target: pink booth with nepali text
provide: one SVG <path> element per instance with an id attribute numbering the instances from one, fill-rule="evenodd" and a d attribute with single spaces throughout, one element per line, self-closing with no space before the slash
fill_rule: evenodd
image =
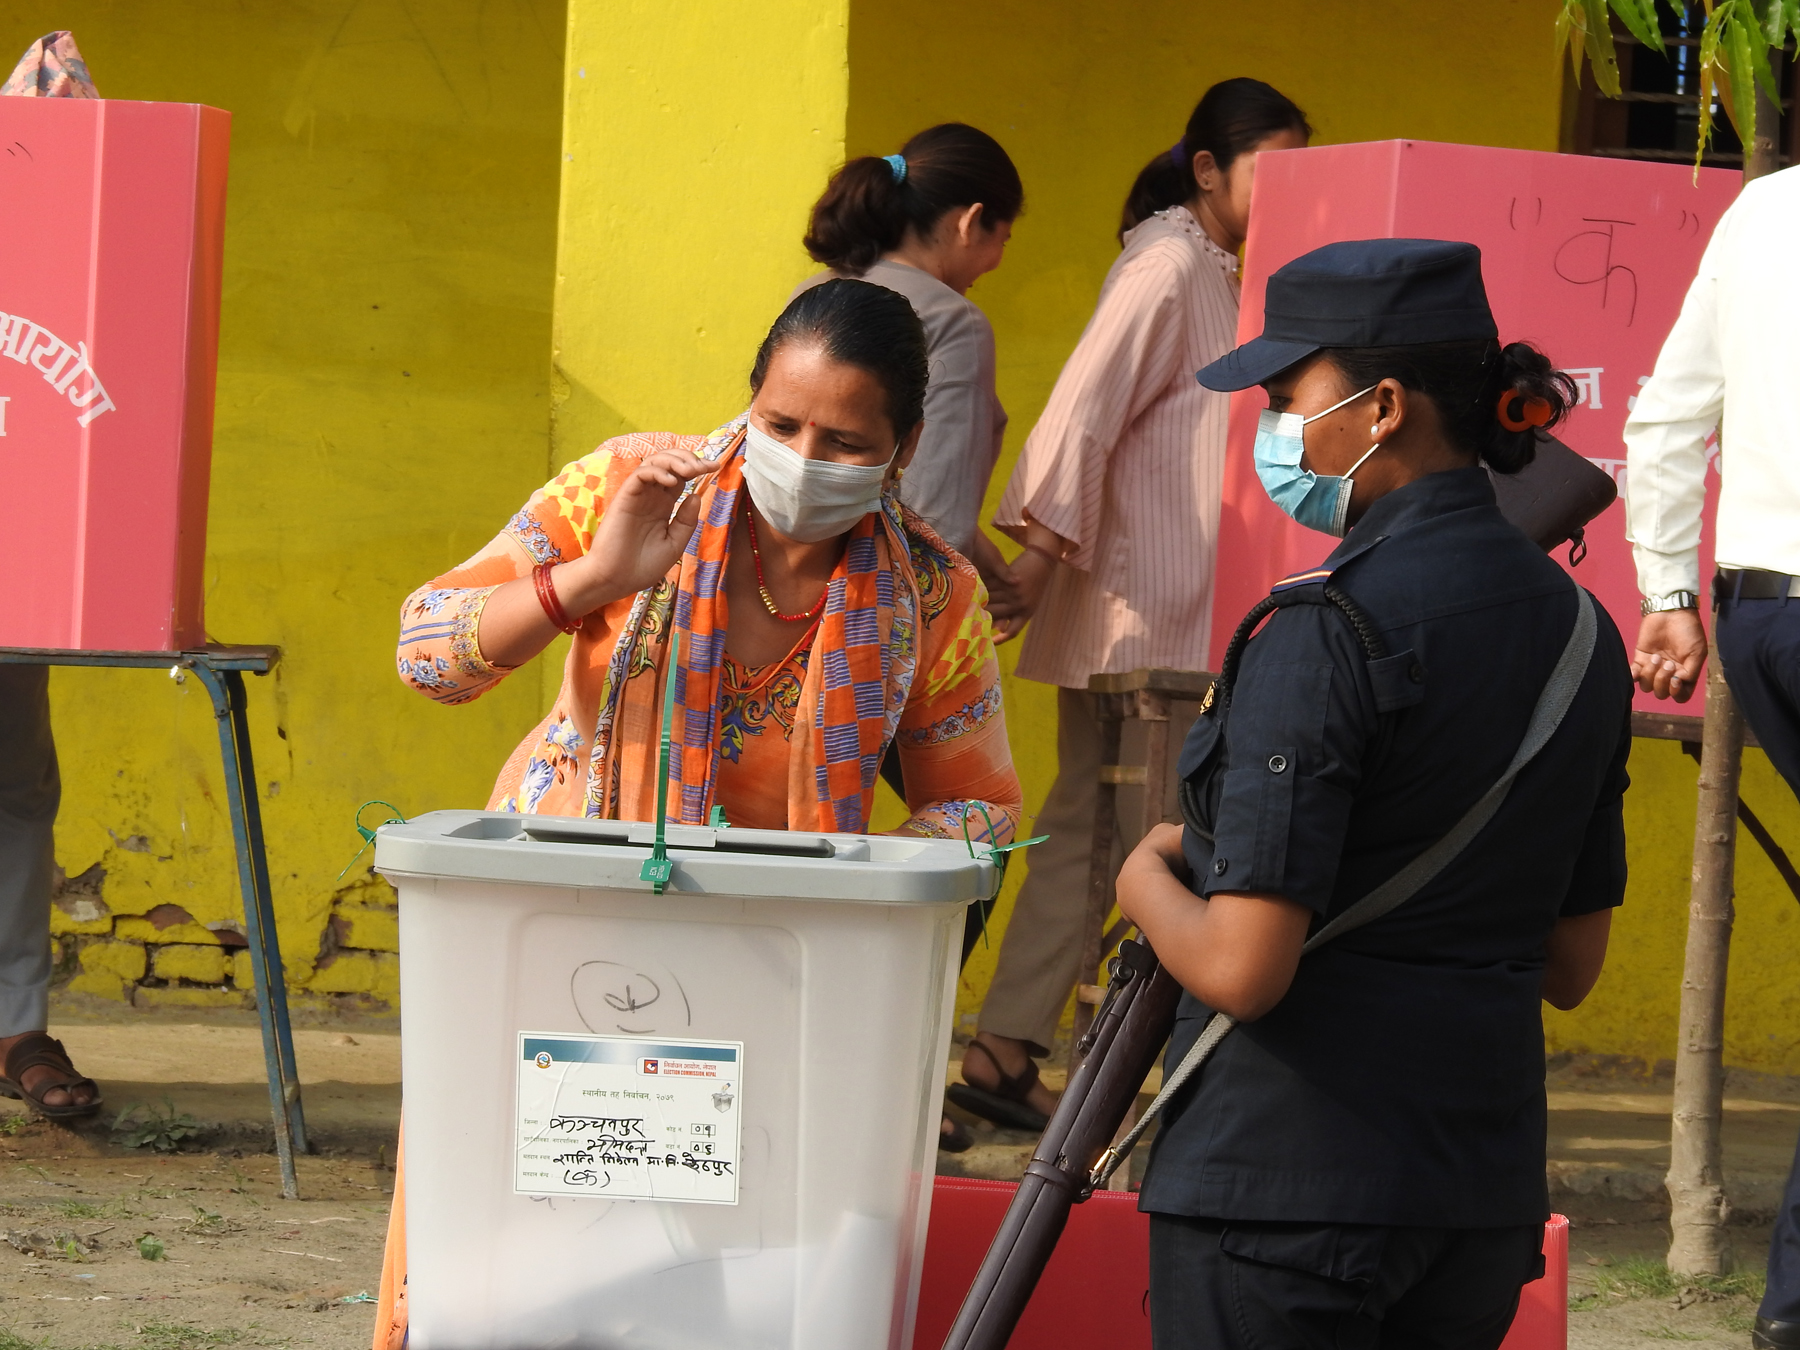
<path id="1" fill-rule="evenodd" d="M 73 650 L 174 650 L 203 644 L 202 587 L 230 115 L 201 105 L 72 98 L 0 97 L 0 200 L 6 203 L 0 246 L 0 646 Z"/>
<path id="2" fill-rule="evenodd" d="M 1264 287 L 1271 271 L 1327 242 L 1372 238 L 1432 238 L 1472 242 L 1481 249 L 1485 284 L 1503 342 L 1529 340 L 1577 380 L 1581 399 L 1556 436 L 1624 483 L 1623 424 L 1677 315 L 1710 233 L 1739 188 L 1738 173 L 1671 164 L 1413 141 L 1386 141 L 1263 153 L 1257 159 L 1252 227 L 1245 256 L 1239 342 L 1262 332 Z M 1220 521 L 1210 651 L 1214 670 L 1241 617 L 1283 576 L 1317 565 L 1336 541 L 1292 522 L 1267 498 L 1253 469 L 1252 444 L 1265 393 L 1255 388 L 1233 396 Z M 1573 573 L 1603 603 L 1626 638 L 1637 632 L 1639 599 L 1620 500 L 1587 525 L 1587 555 Z M 1710 575 L 1712 499 L 1717 487 L 1716 442 L 1702 550 L 1702 575 Z"/>

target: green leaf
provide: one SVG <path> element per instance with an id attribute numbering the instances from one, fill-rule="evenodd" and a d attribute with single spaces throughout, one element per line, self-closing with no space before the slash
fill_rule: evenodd
<path id="1" fill-rule="evenodd" d="M 1599 89 L 1606 97 L 1617 98 L 1621 92 L 1620 76 L 1607 8 L 1607 0 L 1583 0 L 1579 18 L 1585 49 Z"/>
<path id="2" fill-rule="evenodd" d="M 1730 93 L 1727 110 L 1746 152 L 1752 149 L 1755 133 L 1755 85 L 1757 77 L 1752 36 L 1757 30 L 1744 12 L 1747 7 L 1742 0 L 1732 0 L 1725 21 L 1725 40 L 1722 44 L 1725 55 L 1725 73 L 1729 81 Z M 1764 67 L 1767 62 L 1764 52 Z"/>
<path id="3" fill-rule="evenodd" d="M 153 1261 L 158 1261 L 166 1259 L 166 1251 L 165 1244 L 158 1238 L 151 1234 L 146 1233 L 136 1240 L 135 1244 L 142 1259 Z"/>
<path id="4" fill-rule="evenodd" d="M 1611 8 L 1632 35 L 1645 46 L 1660 53 L 1666 51 L 1656 13 L 1656 0 L 1610 0 Z"/>

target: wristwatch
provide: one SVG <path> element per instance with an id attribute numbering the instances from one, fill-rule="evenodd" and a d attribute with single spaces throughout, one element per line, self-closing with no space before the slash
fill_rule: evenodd
<path id="1" fill-rule="evenodd" d="M 1664 595 L 1644 598 L 1641 603 L 1641 614 L 1647 616 L 1652 614 L 1680 610 L 1697 610 L 1699 606 L 1699 597 L 1695 592 L 1682 590 Z"/>

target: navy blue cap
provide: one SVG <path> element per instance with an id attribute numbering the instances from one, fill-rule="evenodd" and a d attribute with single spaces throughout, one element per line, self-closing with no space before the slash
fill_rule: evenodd
<path id="1" fill-rule="evenodd" d="M 1379 239 L 1333 243 L 1309 252 L 1273 272 L 1267 282 L 1263 334 L 1231 351 L 1196 374 L 1201 384 L 1216 391 L 1237 391 L 1259 384 L 1325 347 L 1365 348 L 1490 339 L 1499 336 L 1482 281 L 1479 248 L 1469 243 L 1419 239 Z"/>

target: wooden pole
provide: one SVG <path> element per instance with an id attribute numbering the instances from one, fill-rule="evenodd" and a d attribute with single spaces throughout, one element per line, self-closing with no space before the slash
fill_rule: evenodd
<path id="1" fill-rule="evenodd" d="M 1714 650 L 1708 672 L 1688 930 L 1683 973 L 1672 1114 L 1671 1165 L 1665 1181 L 1671 1203 L 1671 1243 L 1666 1264 L 1677 1275 L 1724 1274 L 1732 1255 L 1723 1230 L 1731 1212 L 1724 1189 L 1721 1131 L 1722 1123 L 1724 1007 L 1732 925 L 1736 823 L 1744 723 Z M 1746 182 L 1779 169 L 1779 107 L 1757 85 L 1754 132 L 1745 145 L 1744 178 Z M 1781 54 L 1771 53 L 1779 79 Z"/>
<path id="2" fill-rule="evenodd" d="M 1670 1270 L 1681 1275 L 1724 1274 L 1729 1267 L 1729 1250 L 1723 1230 L 1730 1214 L 1723 1183 L 1720 1130 L 1722 1106 L 1724 1000 L 1733 911 L 1736 810 L 1743 722 L 1716 659 L 1709 664 L 1689 915 L 1676 1054 L 1670 1168 L 1665 1181 L 1671 1203 L 1671 1244 L 1667 1259 Z"/>

